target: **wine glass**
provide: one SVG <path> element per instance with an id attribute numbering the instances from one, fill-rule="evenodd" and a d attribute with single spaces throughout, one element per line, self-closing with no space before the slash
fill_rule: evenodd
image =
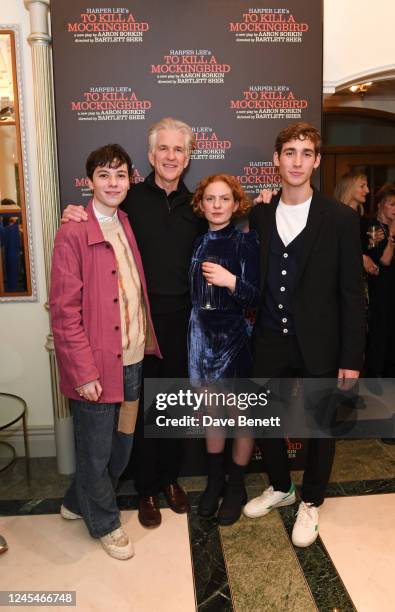
<path id="1" fill-rule="evenodd" d="M 367 233 L 370 239 L 369 241 L 368 248 L 369 249 L 375 248 L 376 244 L 376 232 L 378 228 L 378 227 L 377 223 L 373 222 L 369 227 Z"/>
<path id="2" fill-rule="evenodd" d="M 205 305 L 200 307 L 203 309 L 208 310 L 216 310 L 216 308 L 213 304 L 213 285 L 207 281 L 205 281 L 206 285 L 205 286 L 206 290 L 205 291 L 205 298 L 206 296 Z M 218 258 L 215 256 L 206 256 L 204 260 L 206 262 L 218 263 Z"/>

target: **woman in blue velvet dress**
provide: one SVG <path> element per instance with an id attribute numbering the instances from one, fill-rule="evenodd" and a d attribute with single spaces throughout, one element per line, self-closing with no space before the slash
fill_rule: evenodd
<path id="1" fill-rule="evenodd" d="M 218 388 L 223 380 L 249 377 L 252 363 L 244 309 L 257 307 L 259 295 L 258 289 L 259 277 L 258 265 L 259 257 L 259 247 L 256 232 L 242 233 L 231 222 L 233 217 L 245 215 L 250 207 L 250 203 L 236 179 L 230 175 L 218 174 L 207 177 L 200 183 L 194 195 L 193 202 L 194 211 L 208 219 L 209 231 L 197 241 L 192 258 L 190 274 L 192 309 L 189 327 L 189 372 L 192 386 Z M 225 525 L 233 523 L 239 518 L 242 506 L 246 500 L 244 481 L 244 470 L 250 459 L 254 440 L 251 436 L 235 438 L 233 442 L 232 461 L 228 469 L 229 477 L 226 483 L 223 457 L 225 437 L 218 433 L 206 437 L 208 457 L 208 484 L 199 501 L 199 515 L 207 517 L 217 512 L 220 496 L 224 493 L 223 500 L 218 512 L 218 523 Z"/>

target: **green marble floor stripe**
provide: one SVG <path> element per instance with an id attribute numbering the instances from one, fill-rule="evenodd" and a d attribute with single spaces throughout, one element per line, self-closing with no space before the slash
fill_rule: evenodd
<path id="1" fill-rule="evenodd" d="M 0 483 L 0 499 L 32 499 L 54 497 L 62 497 L 71 482 L 71 477 L 58 474 L 57 469 L 56 457 L 46 457 L 44 458 L 33 458 L 29 459 L 31 477 L 30 482 L 27 481 L 25 463 L 24 459 L 19 458 L 11 468 L 1 474 Z"/>
<path id="2" fill-rule="evenodd" d="M 334 464 L 332 469 L 330 481 L 335 482 L 362 480 L 369 480 L 391 478 L 395 476 L 395 455 L 392 459 L 384 449 L 384 445 L 375 440 L 339 440 L 336 444 L 336 452 Z"/>
<path id="3" fill-rule="evenodd" d="M 220 534 L 229 581 L 233 605 L 236 612 L 313 612 L 317 610 L 314 601 L 281 520 L 277 512 L 273 512 L 263 518 L 254 520 L 242 517 L 239 522 L 229 527 L 220 528 Z"/>
<path id="4" fill-rule="evenodd" d="M 317 609 L 321 612 L 327 612 L 330 610 L 338 610 L 342 612 L 356 612 L 355 608 L 342 581 L 335 568 L 327 552 L 319 537 L 315 543 L 306 548 L 299 548 L 295 547 L 294 551 L 300 567 L 312 593 Z M 295 507 L 286 507 L 278 510 L 290 538 L 295 520 Z"/>
<path id="5" fill-rule="evenodd" d="M 377 441 L 377 443 L 386 455 L 387 454 L 394 462 L 395 460 L 395 444 L 388 444 L 384 443 L 381 441 Z"/>
<path id="6" fill-rule="evenodd" d="M 336 444 L 336 451 L 334 463 L 331 473 L 330 482 L 339 482 L 361 480 L 370 480 L 390 478 L 395 477 L 395 445 L 387 445 L 377 440 L 368 440 L 338 440 Z M 303 476 L 303 471 L 292 471 L 292 479 L 295 484 L 301 484 Z"/>

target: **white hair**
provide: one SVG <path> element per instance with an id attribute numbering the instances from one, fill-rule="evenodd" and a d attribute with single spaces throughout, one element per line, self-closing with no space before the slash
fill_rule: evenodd
<path id="1" fill-rule="evenodd" d="M 194 140 L 194 135 L 190 126 L 184 122 L 180 120 L 169 117 L 166 117 L 161 119 L 149 127 L 148 134 L 148 148 L 151 152 L 155 149 L 158 133 L 161 130 L 178 130 L 182 132 L 184 136 L 185 148 L 188 154 L 191 152 Z"/>

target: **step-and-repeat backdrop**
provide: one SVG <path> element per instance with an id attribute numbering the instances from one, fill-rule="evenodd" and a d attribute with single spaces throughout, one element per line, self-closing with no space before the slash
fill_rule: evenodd
<path id="1" fill-rule="evenodd" d="M 165 116 L 182 119 L 192 126 L 197 141 L 185 179 L 187 185 L 193 191 L 198 180 L 211 173 L 224 172 L 235 175 L 248 193 L 253 197 L 263 188 L 279 187 L 279 177 L 271 160 L 277 132 L 291 122 L 307 120 L 320 129 L 322 100 L 322 0 L 269 0 L 265 2 L 245 0 L 172 0 L 168 2 L 157 0 L 109 1 L 51 0 L 56 114 L 61 197 L 62 205 L 86 201 L 89 196 L 84 170 L 86 157 L 95 148 L 107 143 L 119 143 L 128 151 L 134 161 L 134 181 L 142 181 L 150 170 L 147 155 L 147 130 L 150 124 Z M 293 448 L 290 441 L 290 456 L 301 455 L 301 448 Z"/>

